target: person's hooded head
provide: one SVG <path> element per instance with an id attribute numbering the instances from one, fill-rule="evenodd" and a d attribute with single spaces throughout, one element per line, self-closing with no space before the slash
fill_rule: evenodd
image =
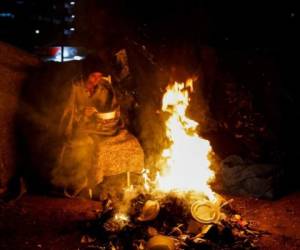
<path id="1" fill-rule="evenodd" d="M 92 55 L 88 55 L 82 62 L 82 71 L 83 79 L 86 80 L 87 80 L 92 74 L 95 79 L 100 77 L 100 73 L 102 76 L 106 76 L 110 74 L 108 68 L 108 66 L 96 55 L 90 54 Z"/>

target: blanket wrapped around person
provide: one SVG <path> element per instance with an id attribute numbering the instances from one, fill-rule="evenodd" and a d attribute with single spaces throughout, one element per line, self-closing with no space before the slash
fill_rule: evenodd
<path id="1" fill-rule="evenodd" d="M 52 172 L 52 185 L 63 189 L 66 196 L 75 197 L 85 189 L 91 190 L 101 183 L 104 177 L 118 175 L 124 173 L 140 173 L 144 167 L 144 153 L 138 141 L 125 127 L 120 114 L 120 108 L 115 91 L 112 85 L 110 76 L 105 77 L 102 73 L 97 71 L 90 73 L 86 79 L 81 79 L 72 83 L 72 90 L 63 112 L 60 124 L 60 133 L 65 139 L 58 158 L 58 162 Z"/>

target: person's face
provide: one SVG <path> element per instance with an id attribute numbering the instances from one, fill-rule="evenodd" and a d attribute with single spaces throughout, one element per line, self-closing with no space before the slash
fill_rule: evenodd
<path id="1" fill-rule="evenodd" d="M 88 76 L 87 85 L 92 86 L 94 86 L 101 80 L 102 76 L 103 76 L 101 72 L 94 72 L 92 73 Z"/>

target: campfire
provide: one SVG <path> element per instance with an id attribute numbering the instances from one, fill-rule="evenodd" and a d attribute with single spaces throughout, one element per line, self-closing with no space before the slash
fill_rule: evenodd
<path id="1" fill-rule="evenodd" d="M 88 249 L 166 249 L 170 250 L 177 249 L 253 249 L 255 239 L 260 233 L 250 229 L 247 222 L 242 219 L 230 206 L 231 200 L 227 201 L 212 190 L 209 184 L 214 178 L 214 173 L 210 167 L 210 157 L 212 150 L 209 142 L 198 135 L 198 123 L 188 118 L 186 114 L 190 99 L 189 95 L 193 90 L 193 80 L 189 79 L 184 83 L 177 82 L 168 85 L 162 100 L 162 110 L 168 117 L 166 121 L 166 133 L 169 143 L 162 151 L 159 163 L 159 170 L 154 178 L 150 178 L 148 169 L 143 171 L 144 182 L 142 186 L 133 186 L 130 182 L 130 174 L 127 175 L 127 183 L 122 200 L 117 202 L 106 200 L 103 205 L 103 210 L 99 215 L 99 219 L 87 223 L 84 229 L 86 233 L 82 239 L 82 243 L 87 243 Z"/>
<path id="2" fill-rule="evenodd" d="M 163 99 L 162 110 L 170 114 L 169 118 L 166 122 L 167 129 L 166 134 L 171 143 L 170 147 L 164 149 L 161 156 L 165 161 L 165 166 L 162 166 L 162 175 L 158 175 L 157 182 L 157 189 L 167 192 L 174 190 L 181 192 L 185 192 L 192 191 L 199 192 L 207 196 L 211 201 L 215 201 L 216 197 L 210 188 L 208 183 L 215 175 L 209 167 L 210 163 L 208 158 L 211 151 L 211 147 L 208 141 L 201 138 L 197 135 L 197 131 L 198 123 L 190 119 L 186 115 L 186 110 L 189 104 L 189 91 L 193 91 L 193 82 L 190 78 L 186 83 L 180 83 L 176 82 L 172 85 L 169 85 Z"/>

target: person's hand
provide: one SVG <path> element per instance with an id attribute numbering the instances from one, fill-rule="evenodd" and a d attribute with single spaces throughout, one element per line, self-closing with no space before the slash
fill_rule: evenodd
<path id="1" fill-rule="evenodd" d="M 97 112 L 97 109 L 94 107 L 86 107 L 84 110 L 84 115 L 88 117 L 92 116 L 93 114 Z"/>

